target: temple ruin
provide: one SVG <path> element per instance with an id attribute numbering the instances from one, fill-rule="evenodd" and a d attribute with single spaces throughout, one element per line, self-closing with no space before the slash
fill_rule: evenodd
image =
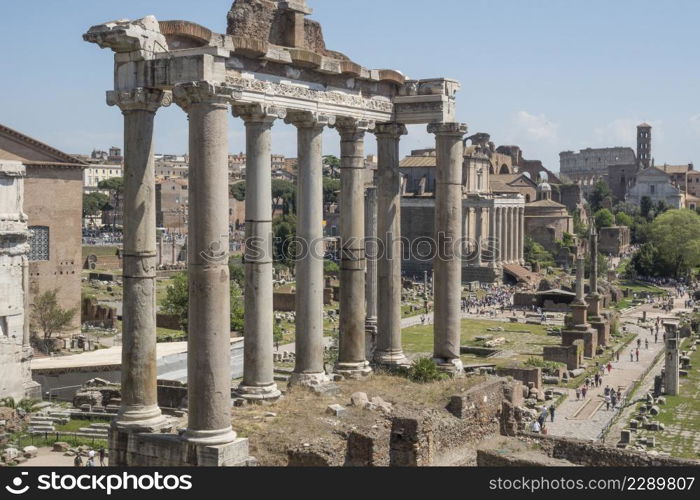
<path id="1" fill-rule="evenodd" d="M 228 268 L 227 115 L 230 111 L 245 123 L 247 161 L 244 380 L 235 393 L 252 402 L 280 397 L 273 375 L 273 328 L 270 140 L 274 123 L 281 119 L 298 129 L 298 237 L 306 247 L 297 264 L 296 367 L 291 383 L 318 388 L 329 382 L 323 367 L 322 130 L 332 126 L 339 134 L 341 153 L 340 233 L 342 245 L 340 272 L 340 335 L 337 373 L 356 378 L 371 372 L 371 361 L 388 366 L 405 363 L 401 345 L 401 184 L 399 172 L 399 142 L 409 124 L 427 124 L 436 141 L 435 239 L 458 242 L 463 234 L 462 162 L 466 125 L 455 122 L 455 96 L 460 83 L 446 78 L 412 80 L 391 69 L 368 69 L 325 47 L 320 25 L 306 18 L 312 12 L 305 1 L 236 0 L 229 13 L 227 34 L 218 34 L 188 21 L 157 21 L 152 15 L 135 21 L 121 20 L 93 26 L 83 38 L 115 53 L 115 87 L 107 92 L 107 104 L 120 108 L 124 117 L 124 272 L 122 406 L 110 433 L 110 465 L 243 465 L 249 462 L 247 439 L 238 438 L 231 426 L 231 380 L 229 370 L 229 272 Z M 156 402 L 155 311 L 156 228 L 153 130 L 156 111 L 174 102 L 188 115 L 190 144 L 188 277 L 189 281 L 188 428 L 182 437 L 167 433 L 168 425 Z M 460 350 L 461 254 L 448 243 L 435 262 L 435 359 L 443 369 L 461 373 Z M 377 203 L 377 235 L 385 251 L 377 260 L 377 347 L 374 360 L 366 359 L 366 273 L 365 238 L 364 140 L 372 132 L 378 140 Z M 522 254 L 508 244 L 509 260 L 518 261 Z M 505 206 L 498 219 L 504 221 L 516 213 Z"/>

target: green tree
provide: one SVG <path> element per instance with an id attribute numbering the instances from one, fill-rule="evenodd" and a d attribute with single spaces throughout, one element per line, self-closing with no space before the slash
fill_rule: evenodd
<path id="1" fill-rule="evenodd" d="M 658 252 L 652 243 L 644 243 L 634 255 L 631 260 L 631 265 L 637 274 L 643 276 L 653 276 L 657 274 L 656 264 L 658 260 Z"/>
<path id="2" fill-rule="evenodd" d="M 640 201 L 640 215 L 650 221 L 653 216 L 653 203 L 650 197 L 646 196 L 643 196 Z"/>
<path id="3" fill-rule="evenodd" d="M 615 222 L 615 218 L 610 210 L 604 208 L 595 212 L 594 216 L 596 227 L 600 229 L 601 228 L 613 226 Z"/>
<path id="4" fill-rule="evenodd" d="M 606 202 L 606 199 L 610 204 L 612 201 L 612 193 L 607 183 L 600 179 L 595 185 L 589 197 L 589 203 L 592 212 L 596 212 L 600 210 Z"/>
<path id="5" fill-rule="evenodd" d="M 244 201 L 246 193 L 246 181 L 240 181 L 230 186 L 230 195 L 235 199 L 239 201 Z"/>
<path id="6" fill-rule="evenodd" d="M 109 197 L 103 193 L 97 192 L 93 192 L 83 195 L 83 217 L 93 217 L 99 215 L 102 210 L 109 204 Z"/>
<path id="7" fill-rule="evenodd" d="M 57 295 L 59 289 L 51 289 L 35 297 L 34 302 L 31 308 L 31 325 L 34 330 L 39 332 L 42 336 L 44 348 L 48 354 L 51 352 L 53 343 L 51 340 L 54 335 L 63 331 L 69 327 L 79 308 L 64 309 L 59 305 Z"/>
<path id="8" fill-rule="evenodd" d="M 229 268 L 230 280 L 236 283 L 240 288 L 244 287 L 245 281 L 245 268 L 243 263 L 238 261 L 238 259 L 231 258 L 229 261 Z"/>
<path id="9" fill-rule="evenodd" d="M 102 190 L 106 190 L 120 195 L 123 194 L 124 186 L 124 182 L 123 177 L 114 177 L 107 179 L 103 180 L 98 183 L 98 189 Z"/>
<path id="10" fill-rule="evenodd" d="M 633 217 L 632 217 L 626 213 L 622 212 L 618 212 L 615 216 L 615 223 L 620 226 L 624 226 L 631 227 L 634 225 L 634 221 Z"/>
<path id="11" fill-rule="evenodd" d="M 576 209 L 573 213 L 574 233 L 580 238 L 585 239 L 588 234 L 588 226 L 582 221 L 580 210 Z"/>
<path id="12" fill-rule="evenodd" d="M 334 178 L 323 176 L 323 202 L 326 207 L 334 203 L 338 203 L 338 194 L 340 190 L 340 180 Z"/>
<path id="13" fill-rule="evenodd" d="M 543 246 L 535 241 L 531 237 L 526 237 L 524 244 L 524 253 L 526 261 L 533 264 L 536 262 L 545 267 L 554 265 L 554 258 L 551 253 L 546 250 Z"/>
<path id="14" fill-rule="evenodd" d="M 186 333 L 188 330 L 188 307 L 189 303 L 188 280 L 186 273 L 178 273 L 166 290 L 166 295 L 161 304 L 163 311 L 168 314 L 176 315 L 179 319 L 181 327 Z M 241 288 L 236 281 L 230 281 L 230 287 L 231 309 L 230 330 L 243 333 L 244 311 L 244 305 L 243 294 Z"/>
<path id="15" fill-rule="evenodd" d="M 294 208 L 296 201 L 296 188 L 294 184 L 288 181 L 281 179 L 272 179 L 272 198 L 275 205 L 282 205 L 284 215 L 289 215 L 294 212 Z"/>
<path id="16" fill-rule="evenodd" d="M 682 209 L 678 210 L 670 210 L 660 215 L 651 224 L 651 239 L 658 252 L 661 265 L 666 265 L 673 277 L 677 278 L 688 275 L 693 269 L 700 265 L 700 216 L 692 210 Z"/>
<path id="17" fill-rule="evenodd" d="M 341 162 L 339 158 L 333 155 L 327 155 L 323 157 L 323 165 L 330 169 L 331 173 L 331 176 L 336 177 L 339 175 L 339 171 Z"/>
<path id="18" fill-rule="evenodd" d="M 292 267 L 294 258 L 294 242 L 296 235 L 296 216 L 292 215 L 285 215 L 274 218 L 272 225 L 273 237 L 273 257 L 274 261 Z"/>

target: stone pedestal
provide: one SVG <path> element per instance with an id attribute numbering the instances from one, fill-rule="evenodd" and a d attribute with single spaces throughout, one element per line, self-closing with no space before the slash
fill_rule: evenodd
<path id="1" fill-rule="evenodd" d="M 459 123 L 437 123 L 428 125 L 428 132 L 436 135 L 435 241 L 437 245 L 437 253 L 433 261 L 434 277 L 434 358 L 440 369 L 456 374 L 464 373 L 460 357 L 461 317 L 461 287 L 462 264 L 461 256 L 462 216 L 462 196 L 463 136 L 467 130 L 466 125 Z"/>
<path id="2" fill-rule="evenodd" d="M 236 438 L 231 442 L 220 445 L 211 445 L 192 443 L 173 434 L 159 434 L 126 432 L 111 429 L 109 437 L 110 457 L 110 467 L 213 467 L 246 466 L 257 465 L 255 459 L 249 455 L 249 446 L 247 438 Z"/>
<path id="3" fill-rule="evenodd" d="M 370 373 L 371 369 L 366 358 L 365 323 L 366 315 L 365 290 L 365 253 L 364 242 L 365 230 L 364 201 L 364 140 L 365 132 L 374 125 L 367 121 L 345 118 L 337 121 L 336 126 L 341 138 L 341 170 L 340 219 L 341 246 L 340 281 L 340 322 L 339 352 L 336 370 L 339 374 L 350 377 L 360 377 Z"/>
<path id="4" fill-rule="evenodd" d="M 273 332 L 274 313 L 273 308 L 273 249 L 271 191 L 271 131 L 274 121 L 286 117 L 286 111 L 276 107 L 261 105 L 242 105 L 233 107 L 234 115 L 244 119 L 246 130 L 246 241 L 245 266 L 244 377 L 236 392 L 239 397 L 253 401 L 276 400 L 281 394 L 274 380 L 273 351 L 274 347 Z"/>
<path id="5" fill-rule="evenodd" d="M 379 216 L 378 227 L 378 237 L 383 250 L 378 263 L 378 310 L 382 312 L 378 319 L 378 341 L 374 361 L 383 366 L 396 366 L 409 364 L 403 352 L 401 340 L 401 305 L 402 289 L 401 266 L 401 211 L 400 207 L 401 191 L 401 176 L 399 170 L 399 138 L 407 133 L 405 126 L 392 123 L 377 125 L 375 133 L 378 141 L 378 212 Z"/>
<path id="6" fill-rule="evenodd" d="M 562 331 L 562 346 L 568 346 L 573 345 L 575 340 L 583 340 L 583 353 L 584 357 L 591 358 L 595 357 L 597 348 L 597 344 L 598 332 L 590 327 L 585 325 Z"/>

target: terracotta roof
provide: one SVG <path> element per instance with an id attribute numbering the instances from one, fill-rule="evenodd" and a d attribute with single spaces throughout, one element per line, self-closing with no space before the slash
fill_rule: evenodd
<path id="1" fill-rule="evenodd" d="M 420 167 L 436 167 L 436 156 L 408 156 L 401 160 L 399 166 L 403 168 Z"/>
<path id="2" fill-rule="evenodd" d="M 536 201 L 526 204 L 526 208 L 531 207 L 559 208 L 566 210 L 565 206 L 550 199 L 540 200 Z"/>

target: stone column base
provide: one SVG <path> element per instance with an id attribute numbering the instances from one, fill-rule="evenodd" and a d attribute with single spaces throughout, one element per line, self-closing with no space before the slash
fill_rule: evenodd
<path id="1" fill-rule="evenodd" d="M 121 408 L 117 415 L 112 423 L 113 428 L 130 432 L 138 432 L 153 433 L 168 432 L 171 427 L 167 419 L 162 414 L 158 406 L 146 407 Z"/>
<path id="2" fill-rule="evenodd" d="M 464 367 L 461 359 L 457 358 L 452 359 L 434 358 L 434 361 L 437 365 L 439 370 L 448 373 L 454 377 L 459 378 L 465 376 Z"/>
<path id="3" fill-rule="evenodd" d="M 111 429 L 109 437 L 110 459 L 110 466 L 129 467 L 203 467 L 246 466 L 257 465 L 256 460 L 249 455 L 248 438 L 235 438 L 232 442 L 221 445 L 210 445 L 193 443 L 173 434 L 154 434 L 129 432 Z"/>
<path id="4" fill-rule="evenodd" d="M 373 371 L 368 361 L 363 361 L 361 362 L 350 363 L 348 362 L 342 363 L 338 362 L 335 368 L 335 372 L 347 378 L 359 379 L 368 375 Z"/>
<path id="5" fill-rule="evenodd" d="M 325 394 L 336 391 L 338 389 L 329 376 L 325 372 L 313 373 L 298 373 L 294 372 L 289 377 L 289 387 L 300 387 L 312 390 L 312 391 Z"/>
<path id="6" fill-rule="evenodd" d="M 259 387 L 255 386 L 251 386 L 239 385 L 235 391 L 235 395 L 250 402 L 255 402 L 274 401 L 280 398 L 282 395 L 276 384 L 271 384 L 271 385 Z"/>
<path id="7" fill-rule="evenodd" d="M 374 358 L 374 362 L 379 365 L 389 367 L 410 366 L 411 363 L 402 351 L 398 350 L 399 351 L 376 351 Z"/>
<path id="8" fill-rule="evenodd" d="M 610 343 L 610 324 L 601 317 L 595 317 L 593 318 L 589 318 L 589 322 L 592 328 L 597 331 L 597 342 L 598 346 L 607 347 Z"/>

